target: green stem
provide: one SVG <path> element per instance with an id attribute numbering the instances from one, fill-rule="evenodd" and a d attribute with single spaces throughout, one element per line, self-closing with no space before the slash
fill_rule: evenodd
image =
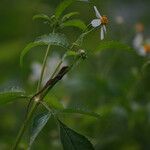
<path id="1" fill-rule="evenodd" d="M 38 103 L 34 101 L 29 112 L 28 111 L 27 117 L 26 117 L 22 126 L 21 129 L 20 129 L 16 139 L 15 146 L 14 144 L 13 150 L 16 150 L 19 144 L 26 129 L 30 120 L 32 117 L 32 116 L 38 105 Z M 41 75 L 38 83 L 37 90 L 38 92 L 40 89 L 43 78 L 46 65 L 48 54 L 50 49 L 50 45 L 48 45 L 45 55 L 43 62 L 41 73 Z"/>
<path id="2" fill-rule="evenodd" d="M 17 136 L 15 144 L 12 149 L 12 150 L 16 150 L 17 149 L 19 144 L 26 129 L 30 120 L 32 117 L 38 105 L 37 101 L 36 103 L 35 101 L 33 105 L 32 106 L 32 107 L 25 120 Z"/>
<path id="3" fill-rule="evenodd" d="M 38 83 L 37 90 L 38 92 L 40 90 L 41 84 L 43 79 L 44 73 L 46 66 L 46 65 L 48 54 L 50 50 L 50 44 L 49 44 L 46 51 L 43 62 L 42 67 L 40 78 Z"/>

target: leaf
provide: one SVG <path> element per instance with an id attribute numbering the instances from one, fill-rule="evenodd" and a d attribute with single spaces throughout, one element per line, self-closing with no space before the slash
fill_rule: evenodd
<path id="1" fill-rule="evenodd" d="M 34 118 L 33 123 L 31 129 L 31 133 L 29 145 L 28 149 L 30 149 L 34 141 L 40 132 L 44 127 L 48 121 L 51 115 L 50 113 L 43 113 L 39 115 Z"/>
<path id="2" fill-rule="evenodd" d="M 63 23 L 60 25 L 64 28 L 65 27 L 76 27 L 82 30 L 85 30 L 87 28 L 84 22 L 80 20 L 74 19 L 72 20 L 70 20 Z"/>
<path id="3" fill-rule="evenodd" d="M 72 3 L 76 1 L 77 0 L 66 0 L 64 1 L 58 5 L 58 7 L 56 9 L 55 14 L 56 18 L 59 18 L 63 12 L 64 12 L 66 8 L 70 6 Z"/>
<path id="4" fill-rule="evenodd" d="M 50 20 L 49 16 L 48 16 L 44 14 L 39 14 L 34 16 L 33 15 L 33 20 L 39 19 L 43 19 L 47 21 L 51 21 Z"/>
<path id="5" fill-rule="evenodd" d="M 93 146 L 87 138 L 80 134 L 69 128 L 64 124 L 60 121 L 59 122 L 60 132 L 60 136 L 61 142 L 63 146 L 64 150 L 94 150 Z"/>
<path id="6" fill-rule="evenodd" d="M 22 98 L 26 98 L 27 96 L 24 94 L 26 93 L 20 90 L 16 90 L 12 91 L 13 90 L 10 91 L 0 92 L 0 105 L 2 105 L 6 104 L 10 102 L 12 102 L 18 99 Z"/>
<path id="7" fill-rule="evenodd" d="M 23 50 L 20 57 L 20 65 L 23 66 L 23 62 L 24 56 L 28 53 L 30 49 L 36 47 L 36 46 L 49 45 L 49 44 L 52 45 L 60 46 L 66 48 L 68 48 L 69 44 L 67 37 L 63 34 L 55 33 L 51 33 L 48 35 L 44 35 L 38 38 L 33 42 L 29 43 Z"/>
<path id="8" fill-rule="evenodd" d="M 74 51 L 70 50 L 71 51 L 67 51 L 64 56 L 63 59 L 67 58 L 68 57 L 73 57 L 77 55 L 78 55 L 78 53 Z"/>
<path id="9" fill-rule="evenodd" d="M 74 2 L 79 1 L 88 2 L 88 0 L 65 0 L 61 3 L 60 3 L 56 9 L 55 14 L 56 18 L 58 19 L 62 14 L 65 10 L 67 8 Z"/>
<path id="10" fill-rule="evenodd" d="M 77 54 L 77 52 L 73 51 L 67 51 L 66 56 L 76 56 Z"/>
<path id="11" fill-rule="evenodd" d="M 63 16 L 62 21 L 63 22 L 76 15 L 79 15 L 79 12 L 73 12 L 69 13 Z"/>
<path id="12" fill-rule="evenodd" d="M 109 49 L 114 49 L 127 50 L 131 50 L 131 49 L 128 45 L 115 41 L 109 41 L 107 42 L 101 42 L 98 46 L 95 51 L 98 52 L 102 50 Z"/>
<path id="13" fill-rule="evenodd" d="M 57 109 L 63 109 L 64 108 L 62 104 L 56 97 L 52 96 L 47 96 L 46 99 L 46 101 L 52 108 Z"/>
<path id="14" fill-rule="evenodd" d="M 49 44 L 59 46 L 66 48 L 68 48 L 69 44 L 69 42 L 67 38 L 64 34 L 56 33 L 51 33 L 48 35 L 44 35 L 38 38 L 37 38 L 36 42 L 39 43 L 43 43 L 47 45 Z"/>
<path id="15" fill-rule="evenodd" d="M 20 65 L 23 66 L 23 60 L 25 55 L 27 54 L 29 50 L 37 46 L 39 46 L 46 45 L 44 43 L 32 42 L 30 43 L 25 47 L 21 53 L 20 58 Z"/>
<path id="16" fill-rule="evenodd" d="M 80 109 L 70 108 L 65 108 L 67 109 L 62 109 L 56 110 L 56 113 L 60 114 L 59 113 L 61 114 L 62 113 L 77 114 L 85 115 L 93 117 L 100 119 L 98 118 L 102 117 L 98 114 L 87 110 Z"/>

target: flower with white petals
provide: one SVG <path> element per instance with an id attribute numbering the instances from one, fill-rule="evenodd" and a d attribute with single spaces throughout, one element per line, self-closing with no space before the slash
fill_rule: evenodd
<path id="1" fill-rule="evenodd" d="M 133 40 L 133 46 L 138 54 L 141 56 L 145 56 L 146 54 L 143 47 L 144 39 L 143 34 L 141 33 L 137 33 Z"/>
<path id="2" fill-rule="evenodd" d="M 142 33 L 137 33 L 133 41 L 133 45 L 135 49 L 140 56 L 146 56 L 150 54 L 150 40 L 149 39 L 145 40 Z"/>
<path id="3" fill-rule="evenodd" d="M 104 38 L 105 33 L 106 35 L 106 25 L 108 24 L 108 20 L 107 16 L 101 16 L 99 12 L 100 11 L 98 11 L 96 6 L 94 6 L 94 8 L 96 15 L 97 19 L 92 20 L 92 22 L 91 23 L 94 28 L 99 27 L 97 26 L 101 26 L 101 30 L 100 37 L 102 41 Z"/>

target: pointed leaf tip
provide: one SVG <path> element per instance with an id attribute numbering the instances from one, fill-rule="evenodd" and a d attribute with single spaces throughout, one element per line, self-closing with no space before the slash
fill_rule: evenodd
<path id="1" fill-rule="evenodd" d="M 63 123 L 59 120 L 60 134 L 61 141 L 63 146 L 64 150 L 94 150 L 94 147 L 93 146 L 88 139 L 84 136 L 76 132 L 68 127 Z"/>

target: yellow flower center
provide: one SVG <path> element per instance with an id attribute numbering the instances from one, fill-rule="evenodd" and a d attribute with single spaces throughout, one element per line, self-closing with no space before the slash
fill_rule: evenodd
<path id="1" fill-rule="evenodd" d="M 109 21 L 108 20 L 107 16 L 103 15 L 105 16 L 102 16 L 100 20 L 102 25 L 107 25 Z"/>
<path id="2" fill-rule="evenodd" d="M 145 46 L 144 44 L 144 49 L 146 53 L 150 53 L 150 44 L 146 44 Z"/>

